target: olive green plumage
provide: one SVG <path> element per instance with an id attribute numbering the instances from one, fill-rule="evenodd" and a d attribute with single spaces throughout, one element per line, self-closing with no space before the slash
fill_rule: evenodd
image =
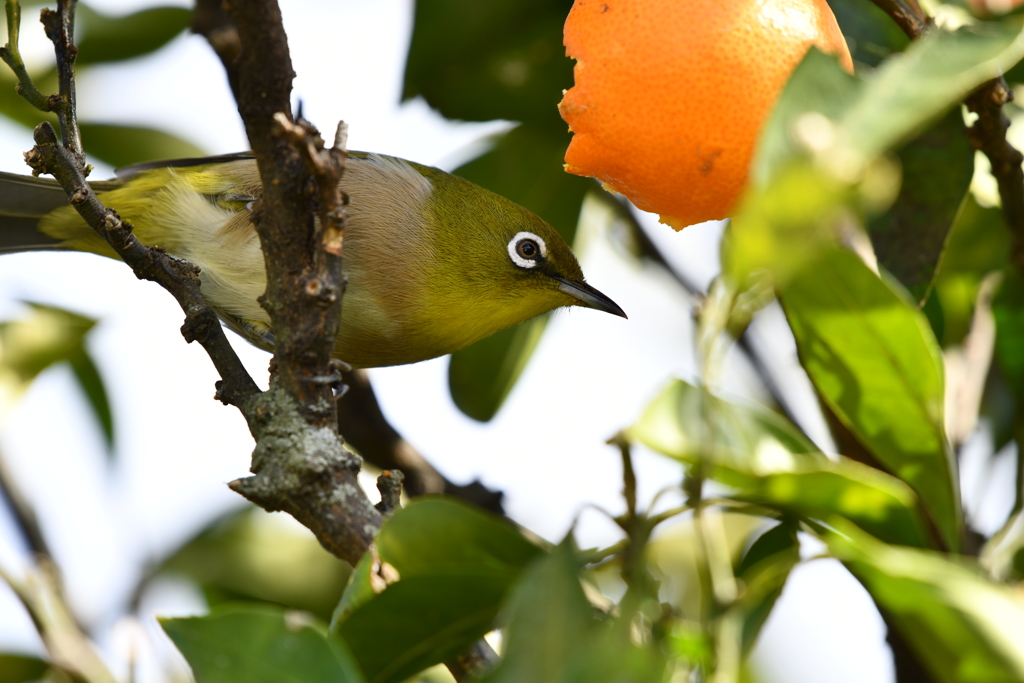
<path id="1" fill-rule="evenodd" d="M 561 306 L 581 305 L 624 316 L 612 301 L 586 284 L 575 256 L 556 231 L 538 217 L 509 200 L 444 171 L 381 155 L 351 153 L 341 185 L 351 197 L 343 266 L 348 280 L 335 356 L 360 368 L 410 363 L 450 353 L 505 328 Z M 263 259 L 248 207 L 262 192 L 254 159 L 242 156 L 130 167 L 124 179 L 95 184 L 101 200 L 134 225 L 138 239 L 191 261 L 200 268 L 203 293 L 227 325 L 262 348 L 273 348 L 268 316 L 256 301 L 266 288 Z M 0 173 L 0 252 L 53 247 L 117 257 L 63 200 L 63 191 L 52 181 Z"/>

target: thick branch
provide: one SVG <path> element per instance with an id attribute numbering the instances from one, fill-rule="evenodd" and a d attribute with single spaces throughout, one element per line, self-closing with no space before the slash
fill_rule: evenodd
<path id="1" fill-rule="evenodd" d="M 346 199 L 339 188 L 345 157 L 345 128 L 340 125 L 333 149 L 325 149 L 317 131 L 308 122 L 292 122 L 289 102 L 293 73 L 285 34 L 276 0 L 255 0 L 230 7 L 241 49 L 235 58 L 221 54 L 228 68 L 237 103 L 263 181 L 263 197 L 254 208 L 253 218 L 265 258 L 268 286 L 261 303 L 269 314 L 276 339 L 270 391 L 255 401 L 249 424 L 257 441 L 252 467 L 255 476 L 233 482 L 232 488 L 265 509 L 287 511 L 312 531 L 325 548 L 354 565 L 372 542 L 383 520 L 357 483 L 360 459 L 344 449 L 337 431 L 334 390 L 340 382 L 337 363 L 331 362 L 345 287 L 341 271 Z M 214 13 L 211 17 L 219 35 L 230 35 L 230 24 Z"/>
<path id="2" fill-rule="evenodd" d="M 383 520 L 382 516 L 370 503 L 357 480 L 361 460 L 343 448 L 341 440 L 332 426 L 316 427 L 309 425 L 294 398 L 279 386 L 279 380 L 274 378 L 269 390 L 252 402 L 253 410 L 250 427 L 257 442 L 252 465 L 253 476 L 231 482 L 231 488 L 268 511 L 284 510 L 314 533 L 321 544 L 334 555 L 355 565 L 370 546 Z"/>
<path id="3" fill-rule="evenodd" d="M 254 209 L 253 220 L 261 240 L 267 272 L 267 292 L 260 302 L 269 313 L 275 336 L 276 370 L 281 388 L 295 398 L 309 424 L 318 427 L 335 425 L 336 418 L 331 387 L 324 380 L 334 347 L 343 289 L 340 248 L 336 254 L 322 247 L 322 230 L 314 224 L 313 216 L 317 201 L 326 212 L 343 212 L 343 206 L 325 206 L 325 193 L 310 186 L 308 163 L 299 152 L 307 150 L 306 144 L 296 144 L 280 122 L 291 123 L 290 102 L 292 71 L 287 41 L 276 0 L 256 0 L 231 6 L 241 43 L 241 51 L 234 64 L 237 69 L 236 100 L 256 159 L 264 189 L 263 199 Z M 317 188 L 331 184 L 331 176 L 315 171 Z M 333 178 L 335 191 L 340 171 Z"/>

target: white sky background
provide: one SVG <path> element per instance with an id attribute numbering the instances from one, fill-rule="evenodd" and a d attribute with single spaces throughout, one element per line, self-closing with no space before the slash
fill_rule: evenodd
<path id="1" fill-rule="evenodd" d="M 239 413 L 212 400 L 215 372 L 199 345 L 185 345 L 178 331 L 183 317 L 172 299 L 153 284 L 140 282 L 120 263 L 82 254 L 26 254 L 0 257 L 0 321 L 21 313 L 20 299 L 52 303 L 101 319 L 89 342 L 112 395 L 118 446 L 115 464 L 105 462 L 100 435 L 65 368 L 47 372 L 3 425 L 0 448 L 38 510 L 64 572 L 72 604 L 87 623 L 98 625 L 108 658 L 116 659 L 118 636 L 111 636 L 132 585 L 147 564 L 165 556 L 216 517 L 243 504 L 224 484 L 247 474 L 252 442 Z M 371 371 L 379 398 L 392 424 L 450 478 L 461 483 L 476 478 L 506 493 L 506 508 L 515 520 L 550 540 L 559 540 L 578 517 L 577 536 L 583 546 L 610 544 L 619 538 L 613 526 L 585 505 L 592 503 L 614 512 L 622 511 L 619 457 L 604 441 L 632 421 L 670 376 L 695 380 L 690 302 L 657 270 L 641 270 L 619 257 L 600 234 L 593 234 L 578 251 L 588 281 L 613 298 L 630 316 L 628 321 L 584 309 L 557 314 L 508 403 L 490 424 L 478 424 L 459 413 L 448 396 L 445 358 L 410 366 Z M 339 118 L 350 123 L 350 148 L 387 153 L 450 169 L 469 157 L 481 137 L 506 125 L 448 123 L 421 101 L 400 104 L 402 71 L 411 28 L 410 0 L 289 0 L 283 3 L 297 79 L 294 87 L 307 115 L 329 138 Z M 754 653 L 766 681 L 892 681 L 890 655 L 882 646 L 884 628 L 860 587 L 835 561 L 815 561 L 796 570 Z M 220 65 L 201 37 L 185 34 L 154 56 L 92 70 L 78 83 L 81 120 L 152 125 L 187 138 L 214 155 L 248 148 Z M 708 224 L 676 234 L 649 216 L 652 236 L 682 270 L 703 286 L 717 273 L 719 225 Z M 755 324 L 755 334 L 780 360 L 780 377 L 802 406 L 812 403 L 779 312 L 769 308 Z M 31 624 L 5 588 L 0 587 L 0 651 L 40 651 Z M 680 469 L 671 461 L 640 450 L 637 465 L 642 500 L 679 481 Z M 0 120 L 0 171 L 26 172 L 20 155 L 32 146 L 30 131 Z M 0 509 L 0 566 L 15 569 L 25 558 L 5 509 Z M 158 607 L 164 613 L 202 610 L 202 603 L 187 586 L 171 586 Z M 742 364 L 731 362 L 724 389 L 757 400 L 760 391 Z M 269 356 L 232 337 L 253 375 L 264 384 Z M 22 31 L 30 56 L 49 54 L 32 17 L 26 16 Z M 123 13 L 154 4 L 145 0 L 95 0 L 89 4 L 102 11 Z M 805 426 L 827 448 L 824 427 L 812 414 Z M 332 46 L 330 56 L 316 52 L 325 43 Z M 58 425 L 47 419 L 59 410 Z"/>

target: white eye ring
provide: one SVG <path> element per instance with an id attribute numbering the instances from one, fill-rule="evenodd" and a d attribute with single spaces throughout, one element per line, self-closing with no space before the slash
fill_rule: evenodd
<path id="1" fill-rule="evenodd" d="M 519 267 L 528 269 L 536 267 L 540 259 L 545 258 L 547 253 L 546 244 L 543 239 L 534 233 L 524 231 L 516 234 L 509 243 L 507 248 L 509 256 L 513 263 Z M 518 252 L 518 246 L 525 238 L 533 241 L 538 245 L 540 253 L 534 258 L 530 259 L 520 256 Z"/>

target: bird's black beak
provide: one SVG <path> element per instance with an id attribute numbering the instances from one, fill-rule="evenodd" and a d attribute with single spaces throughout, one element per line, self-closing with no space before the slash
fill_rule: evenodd
<path id="1" fill-rule="evenodd" d="M 559 289 L 577 300 L 579 305 L 612 314 L 620 317 L 627 318 L 625 312 L 613 301 L 601 292 L 580 280 L 569 280 L 556 276 L 552 278 L 559 282 Z"/>

